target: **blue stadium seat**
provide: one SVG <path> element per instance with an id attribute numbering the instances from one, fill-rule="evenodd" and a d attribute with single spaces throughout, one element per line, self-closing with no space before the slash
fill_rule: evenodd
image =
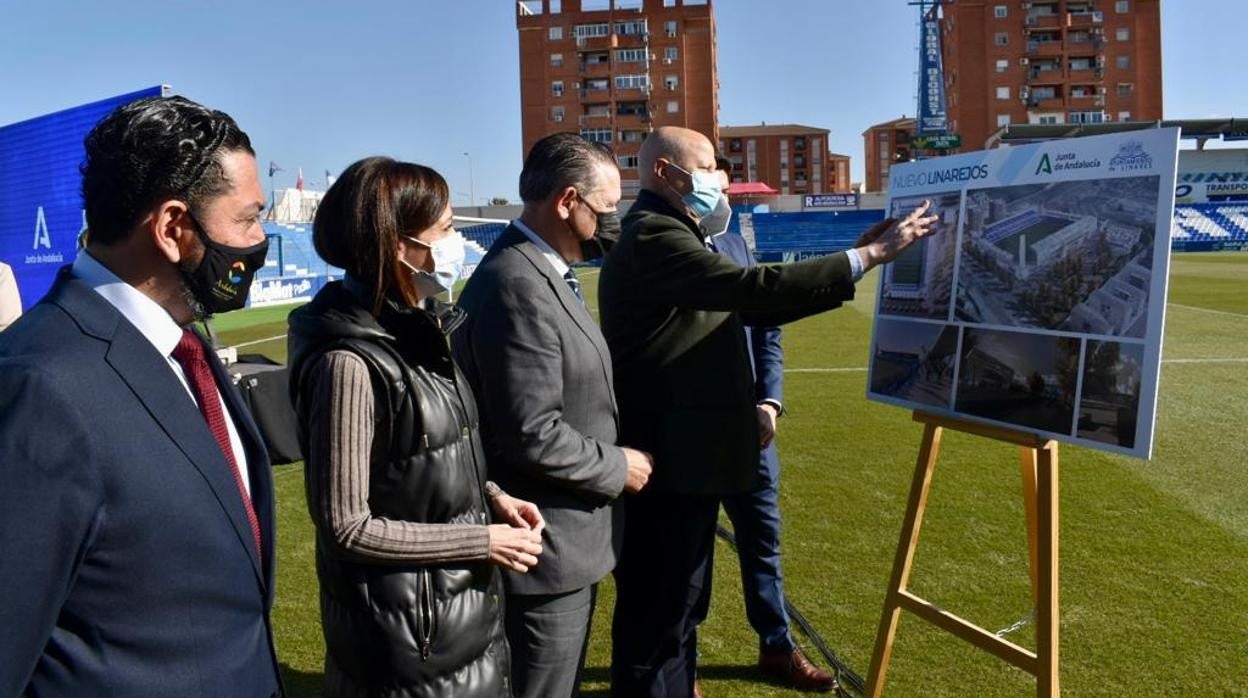
<path id="1" fill-rule="evenodd" d="M 867 228 L 884 218 L 884 210 L 865 210 L 864 211 L 822 212 L 757 213 L 753 215 L 756 250 L 758 254 L 794 252 L 817 252 L 828 253 L 848 249 Z"/>
<path id="2" fill-rule="evenodd" d="M 1248 249 L 1248 205 L 1231 202 L 1175 205 L 1174 222 L 1171 229 L 1171 244 L 1173 250 L 1238 249 Z"/>

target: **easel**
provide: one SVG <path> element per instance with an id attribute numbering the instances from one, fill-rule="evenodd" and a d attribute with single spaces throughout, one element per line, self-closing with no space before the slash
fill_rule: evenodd
<path id="1" fill-rule="evenodd" d="M 1035 676 L 1037 680 L 1037 697 L 1055 698 L 1059 695 L 1058 468 L 1058 442 L 1029 433 L 916 411 L 912 419 L 925 424 L 924 431 L 867 681 L 867 694 L 873 698 L 881 697 L 901 610 L 906 610 L 937 627 Z M 1018 445 L 1023 479 L 1023 492 L 1030 547 L 1032 593 L 1036 611 L 1037 652 L 1033 652 L 994 634 L 909 592 L 907 588 L 943 429 L 949 429 Z"/>

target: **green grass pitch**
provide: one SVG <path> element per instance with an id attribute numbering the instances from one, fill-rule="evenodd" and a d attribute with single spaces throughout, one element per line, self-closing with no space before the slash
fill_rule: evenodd
<path id="1" fill-rule="evenodd" d="M 1173 255 L 1154 458 L 1146 462 L 1063 445 L 1061 461 L 1061 681 L 1066 696 L 1248 696 L 1248 345 L 1248 253 Z M 877 279 L 873 274 L 859 283 L 859 297 L 844 308 L 788 326 L 783 337 L 788 369 L 785 388 L 789 414 L 780 421 L 782 536 L 787 594 L 840 656 L 862 675 L 867 670 L 921 431 L 906 411 L 865 400 L 865 370 Z M 911 586 L 920 595 L 991 630 L 1007 626 L 1031 610 L 1018 459 L 1013 448 L 948 432 L 937 468 Z M 279 654 L 292 696 L 319 696 L 323 646 L 319 625 L 312 529 L 305 505 L 301 464 L 275 467 L 279 518 L 277 601 L 274 616 Z M 1026 696 L 1035 690 L 1031 677 L 904 614 L 888 675 L 887 696 Z M 700 632 L 702 686 L 708 696 L 779 696 L 791 693 L 763 682 L 753 669 L 758 645 L 744 618 L 737 561 L 722 542 L 717 547 L 711 616 Z M 586 695 L 606 695 L 613 591 L 610 578 L 602 585 L 587 667 Z M 221 318 L 216 328 L 228 344 L 260 340 L 284 334 L 287 307 L 245 311 Z M 241 349 L 285 360 L 285 341 L 279 338 Z M 1024 646 L 1035 647 L 1030 625 L 1009 636 Z M 587 274 L 584 285 L 592 308 L 597 279 Z"/>

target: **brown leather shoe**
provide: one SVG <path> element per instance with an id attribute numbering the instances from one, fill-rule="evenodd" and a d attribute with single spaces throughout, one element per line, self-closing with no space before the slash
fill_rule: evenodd
<path id="1" fill-rule="evenodd" d="M 829 692 L 840 688 L 835 676 L 813 664 L 798 647 L 790 653 L 772 654 L 760 654 L 758 667 L 763 673 L 785 685 L 801 691 L 814 692 Z"/>

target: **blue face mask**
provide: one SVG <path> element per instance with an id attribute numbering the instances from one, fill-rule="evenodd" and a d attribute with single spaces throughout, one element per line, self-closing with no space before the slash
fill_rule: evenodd
<path id="1" fill-rule="evenodd" d="M 704 218 L 714 211 L 722 196 L 718 173 L 712 172 L 690 172 L 672 163 L 668 165 L 690 176 L 692 187 L 691 191 L 681 196 L 682 200 L 695 216 L 700 219 Z"/>

